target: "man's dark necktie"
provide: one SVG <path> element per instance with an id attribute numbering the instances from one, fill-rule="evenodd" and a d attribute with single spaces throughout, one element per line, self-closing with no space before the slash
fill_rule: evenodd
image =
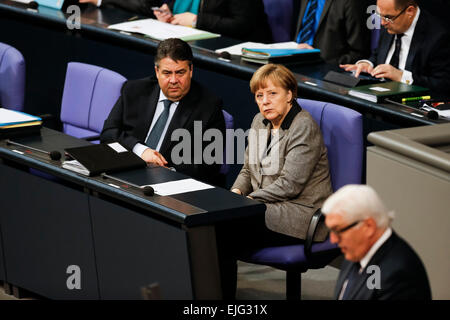
<path id="1" fill-rule="evenodd" d="M 342 297 L 342 300 L 348 300 L 349 295 L 357 281 L 359 277 L 360 263 L 356 262 L 357 263 L 353 263 L 347 276 L 347 284 L 344 293 Z"/>
<path id="2" fill-rule="evenodd" d="M 150 147 L 152 149 L 156 149 L 157 146 L 162 134 L 169 116 L 170 112 L 170 106 L 172 103 L 172 101 L 165 99 L 167 100 L 163 100 L 164 105 L 164 109 L 162 113 L 160 115 L 151 131 L 149 136 L 146 142 L 146 145 Z"/>
<path id="3" fill-rule="evenodd" d="M 301 29 L 297 37 L 297 43 L 303 43 L 307 41 L 311 36 L 314 33 L 315 19 L 318 4 L 318 0 L 310 0 L 310 3 L 308 9 L 305 14 L 305 21 L 301 28 Z"/>
<path id="4" fill-rule="evenodd" d="M 389 64 L 398 69 L 399 67 L 399 62 L 401 47 L 401 38 L 402 38 L 404 34 L 397 34 L 396 36 L 395 45 L 395 49 L 392 57 Z"/>

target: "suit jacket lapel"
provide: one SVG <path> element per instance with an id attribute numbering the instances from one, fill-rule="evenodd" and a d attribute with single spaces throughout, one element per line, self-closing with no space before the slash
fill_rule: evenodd
<path id="1" fill-rule="evenodd" d="M 377 59 L 377 65 L 380 64 L 384 64 L 386 61 L 387 56 L 390 48 L 394 40 L 394 35 L 388 34 L 386 30 L 384 30 L 384 40 L 380 42 L 380 46 Z"/>
<path id="2" fill-rule="evenodd" d="M 417 22 L 413 35 L 405 66 L 405 70 L 412 71 L 412 65 L 415 57 L 422 43 L 426 43 L 426 33 L 425 35 L 426 22 L 424 18 L 423 14 L 421 14 Z"/>
<path id="3" fill-rule="evenodd" d="M 138 104 L 143 107 L 142 113 L 138 115 L 140 117 L 139 122 L 143 124 L 138 126 L 137 127 L 138 132 L 137 137 L 141 137 L 144 143 L 154 116 L 158 102 L 159 98 L 160 89 L 159 85 L 154 85 L 149 94 L 145 96 L 142 104 Z"/>
<path id="4" fill-rule="evenodd" d="M 316 31 L 316 35 L 317 34 L 325 17 L 329 10 L 333 1 L 334 0 L 327 0 L 325 3 L 319 22 L 318 27 Z"/>
<path id="5" fill-rule="evenodd" d="M 192 82 L 191 88 L 188 94 L 184 98 L 180 100 L 179 104 L 172 118 L 164 138 L 163 142 L 159 151 L 163 155 L 170 147 L 172 142 L 171 140 L 171 136 L 174 130 L 181 128 L 184 128 L 188 120 L 192 114 L 194 109 L 196 105 L 195 101 L 196 97 L 196 89 L 194 84 Z"/>

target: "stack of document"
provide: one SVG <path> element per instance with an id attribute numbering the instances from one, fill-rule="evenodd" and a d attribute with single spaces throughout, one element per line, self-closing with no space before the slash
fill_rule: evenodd
<path id="1" fill-rule="evenodd" d="M 297 49 L 298 43 L 294 42 L 290 41 L 292 42 L 286 42 L 267 44 L 252 42 L 246 42 L 235 45 L 228 47 L 216 50 L 217 53 L 227 52 L 231 54 L 232 55 L 242 55 L 242 50 L 243 48 L 252 49 Z"/>
<path id="2" fill-rule="evenodd" d="M 158 40 L 164 40 L 170 38 L 178 38 L 185 41 L 189 41 L 220 37 L 220 34 L 216 34 L 188 27 L 166 23 L 153 19 L 141 19 L 143 20 L 138 20 L 111 25 L 107 28 L 111 29 L 123 31 L 131 33 L 139 33 Z"/>
<path id="3" fill-rule="evenodd" d="M 90 175 L 90 171 L 79 162 L 76 160 L 67 160 L 62 163 L 62 168 L 63 168 L 82 174 L 88 176 Z"/>
<path id="4" fill-rule="evenodd" d="M 42 120 L 41 118 L 17 111 L 3 108 L 0 108 L 0 138 L 8 138 L 14 136 L 20 136 L 39 132 L 42 124 Z"/>

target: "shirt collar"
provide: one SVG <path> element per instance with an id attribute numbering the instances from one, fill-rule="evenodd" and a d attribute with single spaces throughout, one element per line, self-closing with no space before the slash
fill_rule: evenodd
<path id="1" fill-rule="evenodd" d="M 281 129 L 285 130 L 289 129 L 295 117 L 298 113 L 302 111 L 301 107 L 298 103 L 296 99 L 293 99 L 293 104 L 290 110 L 284 119 L 281 125 Z M 266 127 L 270 122 L 269 120 L 264 118 L 262 121 Z"/>
<path id="2" fill-rule="evenodd" d="M 392 230 L 389 226 L 385 231 L 380 237 L 372 246 L 368 252 L 366 254 L 360 261 L 361 269 L 365 269 L 368 264 L 372 258 L 378 250 L 387 240 L 392 234 Z"/>
<path id="3" fill-rule="evenodd" d="M 420 14 L 420 9 L 421 8 L 417 7 L 417 11 L 412 23 L 411 24 L 407 31 L 403 34 L 410 38 L 412 38 Z"/>
<path id="4" fill-rule="evenodd" d="M 163 101 L 165 100 L 169 100 L 164 94 L 162 90 L 160 88 L 160 91 L 158 103 Z M 172 102 L 172 104 L 178 105 L 179 103 L 179 101 L 175 101 L 177 102 Z"/>

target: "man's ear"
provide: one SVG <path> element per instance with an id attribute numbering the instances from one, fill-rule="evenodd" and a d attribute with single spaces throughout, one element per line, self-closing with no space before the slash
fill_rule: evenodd
<path id="1" fill-rule="evenodd" d="M 377 229 L 377 224 L 375 220 L 371 217 L 368 217 L 364 222 L 367 229 L 367 234 L 370 238 L 371 237 L 376 233 Z"/>

